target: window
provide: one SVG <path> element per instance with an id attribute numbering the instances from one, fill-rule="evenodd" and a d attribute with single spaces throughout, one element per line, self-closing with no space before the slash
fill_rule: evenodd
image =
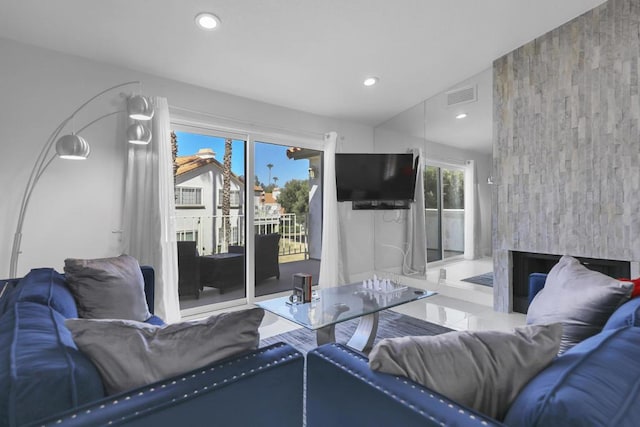
<path id="1" fill-rule="evenodd" d="M 197 243 L 198 237 L 198 232 L 194 230 L 190 231 L 187 230 L 183 231 L 178 231 L 177 234 L 177 241 L 196 241 Z"/>
<path id="2" fill-rule="evenodd" d="M 180 187 L 175 187 L 175 202 L 176 206 L 197 206 L 202 205 L 202 188 Z"/>
<path id="3" fill-rule="evenodd" d="M 238 190 L 231 190 L 230 193 L 230 207 L 233 208 L 238 208 L 240 205 L 240 191 Z M 218 205 L 220 206 L 222 205 L 223 195 L 223 190 L 219 190 L 218 193 Z"/>

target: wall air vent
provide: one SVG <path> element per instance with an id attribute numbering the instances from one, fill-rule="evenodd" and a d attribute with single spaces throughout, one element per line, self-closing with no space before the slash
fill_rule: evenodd
<path id="1" fill-rule="evenodd" d="M 461 104 L 477 101 L 477 86 L 473 86 L 460 88 L 447 92 L 446 91 L 447 103 L 447 107 L 449 107 Z"/>

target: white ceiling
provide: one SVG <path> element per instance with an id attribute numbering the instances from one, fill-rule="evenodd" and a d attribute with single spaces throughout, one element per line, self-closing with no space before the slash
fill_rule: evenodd
<path id="1" fill-rule="evenodd" d="M 0 5 L 0 37 L 6 38 L 89 58 L 228 93 L 312 113 L 355 121 L 374 126 L 490 67 L 494 59 L 600 4 L 603 0 L 214 0 L 118 0 L 98 1 L 76 0 L 1 0 Z M 194 23 L 194 16 L 200 11 L 211 11 L 220 17 L 223 26 L 212 33 L 199 30 Z M 380 84 L 370 88 L 363 87 L 362 80 L 369 75 L 380 76 Z"/>

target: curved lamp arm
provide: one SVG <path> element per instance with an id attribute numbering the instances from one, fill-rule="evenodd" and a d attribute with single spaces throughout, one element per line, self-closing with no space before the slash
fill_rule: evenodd
<path id="1" fill-rule="evenodd" d="M 83 103 L 56 127 L 44 144 L 36 160 L 26 185 L 20 206 L 18 221 L 14 237 L 11 255 L 9 277 L 16 278 L 18 260 L 21 244 L 22 234 L 22 230 L 27 209 L 32 193 L 37 183 L 44 172 L 56 157 L 55 153 L 50 156 L 51 149 L 58 137 L 69 121 L 73 119 L 77 113 L 94 100 L 106 93 L 122 87 L 134 84 L 140 84 L 140 81 L 130 81 L 110 87 L 96 94 Z M 80 129 L 80 132 L 99 120 L 112 115 L 120 113 L 122 111 L 117 111 L 99 117 Z"/>

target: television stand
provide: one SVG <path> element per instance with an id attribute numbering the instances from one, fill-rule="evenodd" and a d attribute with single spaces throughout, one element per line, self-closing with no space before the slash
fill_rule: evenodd
<path id="1" fill-rule="evenodd" d="M 368 200 L 364 201 L 352 201 L 352 210 L 385 210 L 406 209 L 410 209 L 410 200 Z"/>

